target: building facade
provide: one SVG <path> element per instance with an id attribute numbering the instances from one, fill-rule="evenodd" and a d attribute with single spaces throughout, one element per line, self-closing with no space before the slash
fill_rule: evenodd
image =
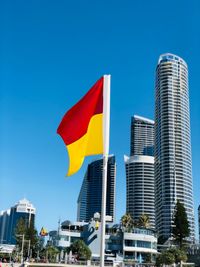
<path id="1" fill-rule="evenodd" d="M 159 57 L 156 73 L 156 80 L 155 89 L 156 93 L 155 108 L 155 175 L 156 219 L 156 225 L 159 236 L 165 240 L 172 237 L 172 229 L 174 208 L 178 198 L 185 207 L 190 226 L 190 240 L 194 240 L 194 216 L 193 199 L 192 176 L 191 144 L 190 139 L 190 122 L 189 103 L 188 80 L 188 68 L 186 62 L 178 56 L 171 54 L 164 54 Z"/>
<path id="2" fill-rule="evenodd" d="M 89 164 L 83 181 L 78 199 L 77 204 L 77 221 L 83 221 L 88 222 L 93 216 L 97 212 L 101 213 L 102 188 L 102 181 L 103 163 L 103 159 L 99 159 Z M 106 215 L 111 216 L 113 222 L 115 217 L 115 196 L 116 174 L 116 167 L 115 156 L 109 156 L 108 162 L 107 185 L 106 213 Z"/>
<path id="3" fill-rule="evenodd" d="M 49 234 L 50 241 L 52 241 L 52 244 L 56 246 L 61 248 L 70 247 L 71 244 L 73 244 L 73 242 L 79 239 L 83 239 L 83 234 L 84 226 L 88 224 L 84 222 L 72 222 L 68 220 L 67 220 L 63 222 L 62 222 L 58 229 L 58 231 L 51 231 Z"/>
<path id="4" fill-rule="evenodd" d="M 88 178 L 88 170 L 87 170 L 84 177 L 81 188 L 78 199 L 77 204 L 77 221 L 86 221 L 88 214 L 87 215 L 88 211 L 87 207 L 88 203 L 88 189 L 89 185 Z"/>
<path id="5" fill-rule="evenodd" d="M 155 217 L 154 176 L 154 121 L 137 115 L 134 115 L 131 119 L 131 130 L 130 153 L 130 157 L 126 156 L 124 157 L 126 172 L 126 213 L 130 213 L 135 221 L 138 220 L 141 215 L 145 214 L 149 216 L 150 221 L 150 225 L 153 229 L 155 226 Z"/>
<path id="6" fill-rule="evenodd" d="M 5 211 L 1 211 L 0 216 L 0 244 L 7 244 L 7 238 L 9 234 L 8 232 L 9 228 L 9 223 L 10 213 L 10 209 L 9 209 Z"/>
<path id="7" fill-rule="evenodd" d="M 130 232 L 124 232 L 123 235 L 123 257 L 125 261 L 128 260 L 132 260 L 137 263 L 150 262 L 155 262 L 156 258 L 157 250 L 157 237 L 154 231 L 152 230 L 135 228 Z"/>
<path id="8" fill-rule="evenodd" d="M 150 262 L 149 255 L 151 258 L 151 262 L 155 262 L 155 257 L 157 253 L 157 236 L 155 235 L 155 231 L 149 229 L 133 228 L 128 231 L 119 225 L 120 224 L 107 223 L 105 230 L 105 259 L 115 261 L 115 260 L 122 261 L 126 261 L 135 263 Z M 74 242 L 79 239 L 83 240 L 90 249 L 92 253 L 92 260 L 99 260 L 100 256 L 101 225 L 100 219 L 92 218 L 89 222 L 71 222 L 67 220 L 62 223 L 57 231 L 53 231 L 49 232 L 49 239 L 48 243 L 56 246 L 60 248 L 61 250 L 70 246 Z M 63 254 L 63 257 L 66 263 L 70 262 L 69 255 L 66 259 L 66 255 Z"/>
<path id="9" fill-rule="evenodd" d="M 0 217 L 0 243 L 7 244 L 16 244 L 15 233 L 15 229 L 20 218 L 23 218 L 27 227 L 29 226 L 31 222 L 34 223 L 36 210 L 32 204 L 26 199 L 22 199 L 16 204 L 8 210 L 6 211 L 2 211 Z"/>
<path id="10" fill-rule="evenodd" d="M 130 150 L 130 154 L 131 156 L 135 155 L 139 155 L 154 156 L 154 121 L 137 115 L 134 115 L 131 119 L 131 137 Z"/>
<path id="11" fill-rule="evenodd" d="M 154 157 L 148 156 L 133 156 L 129 157 L 125 156 L 124 161 L 125 159 L 126 175 L 126 212 L 131 214 L 134 220 L 138 220 L 141 215 L 144 214 L 148 215 L 150 220 L 150 224 L 151 228 L 155 228 L 155 208 L 154 204 L 155 200 L 154 183 Z"/>

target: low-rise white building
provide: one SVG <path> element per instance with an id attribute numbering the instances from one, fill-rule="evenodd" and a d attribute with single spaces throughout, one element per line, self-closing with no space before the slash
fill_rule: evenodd
<path id="1" fill-rule="evenodd" d="M 70 247 L 71 244 L 78 239 L 83 239 L 83 234 L 84 228 L 83 230 L 84 225 L 86 225 L 89 223 L 81 222 L 72 222 L 68 220 L 65 221 L 59 225 L 58 231 L 51 231 L 49 234 L 50 241 L 56 246 L 62 248 Z"/>
<path id="2" fill-rule="evenodd" d="M 122 226 L 111 223 L 106 223 L 105 248 L 105 255 L 107 259 L 113 258 L 113 260 L 119 256 L 125 261 L 129 261 L 139 263 L 150 261 L 154 262 L 157 251 L 157 237 L 154 230 L 148 229 L 138 228 L 134 228 L 130 231 L 126 231 Z M 55 246 L 62 248 L 70 247 L 71 244 L 78 239 L 82 239 L 90 249 L 92 253 L 92 257 L 96 259 L 100 257 L 101 223 L 97 220 L 93 219 L 89 222 L 76 222 L 64 221 L 60 226 L 58 231 L 52 231 L 49 233 L 50 239 Z"/>
<path id="3" fill-rule="evenodd" d="M 147 260 L 147 258 L 151 260 L 151 261 L 154 260 L 155 256 L 157 253 L 157 238 L 155 234 L 155 231 L 147 229 L 141 229 L 135 228 L 130 232 L 124 232 L 123 235 L 123 256 L 124 260 L 130 260 L 141 263 Z"/>

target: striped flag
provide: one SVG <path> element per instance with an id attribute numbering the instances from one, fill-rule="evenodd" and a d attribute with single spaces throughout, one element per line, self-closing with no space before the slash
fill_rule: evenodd
<path id="1" fill-rule="evenodd" d="M 62 138 L 67 148 L 69 156 L 69 166 L 67 176 L 69 176 L 77 172 L 81 167 L 83 163 L 85 155 L 87 156 L 99 154 L 103 154 L 104 150 L 103 145 L 103 129 L 104 97 L 104 76 L 98 80 L 81 100 L 70 109 L 64 116 L 57 130 L 57 132 Z"/>

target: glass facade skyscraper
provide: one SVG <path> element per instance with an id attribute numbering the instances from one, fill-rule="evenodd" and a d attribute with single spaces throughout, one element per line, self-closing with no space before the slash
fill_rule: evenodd
<path id="1" fill-rule="evenodd" d="M 3 211 L 0 212 L 0 244 L 6 244 L 8 243 L 7 240 L 9 228 L 10 211 L 10 209 Z"/>
<path id="2" fill-rule="evenodd" d="M 88 202 L 87 204 L 88 196 L 88 185 L 89 187 L 88 178 L 88 171 L 86 171 L 82 184 L 78 199 L 77 204 L 77 222 L 86 221 L 87 215 L 87 208 Z"/>
<path id="3" fill-rule="evenodd" d="M 87 222 L 93 217 L 95 212 L 101 213 L 102 189 L 103 162 L 103 159 L 102 159 L 91 162 L 88 166 L 82 185 L 79 195 L 77 203 L 78 208 L 77 209 L 77 221 L 83 221 Z M 116 174 L 116 167 L 115 156 L 109 156 L 108 162 L 107 185 L 106 211 L 106 215 L 111 216 L 113 222 L 115 218 L 115 196 Z"/>
<path id="4" fill-rule="evenodd" d="M 131 157 L 126 156 L 124 157 L 126 172 L 126 212 L 131 214 L 134 220 L 138 220 L 141 215 L 144 214 L 148 215 L 150 220 L 150 225 L 153 229 L 155 226 L 155 216 L 154 177 L 154 156 L 153 158 L 154 150 L 154 121 L 140 116 L 134 115 L 131 119 L 131 140 L 130 144 L 131 148 L 130 151 Z"/>
<path id="5" fill-rule="evenodd" d="M 32 204 L 26 199 L 22 199 L 16 204 L 8 210 L 6 211 L 2 211 L 0 215 L 0 243 L 13 244 L 17 243 L 16 242 L 15 235 L 15 229 L 20 218 L 23 218 L 27 227 L 29 227 L 30 223 L 33 222 L 34 224 L 36 210 Z"/>
<path id="6" fill-rule="evenodd" d="M 155 181 L 156 213 L 156 225 L 159 235 L 165 240 L 172 236 L 172 229 L 174 209 L 175 205 L 178 199 L 184 205 L 190 225 L 190 239 L 194 240 L 194 216 L 193 199 L 192 176 L 191 144 L 190 139 L 190 124 L 189 103 L 188 80 L 188 68 L 186 62 L 178 56 L 171 54 L 164 54 L 159 57 L 156 73 L 156 80 L 155 89 L 156 93 L 155 112 Z"/>

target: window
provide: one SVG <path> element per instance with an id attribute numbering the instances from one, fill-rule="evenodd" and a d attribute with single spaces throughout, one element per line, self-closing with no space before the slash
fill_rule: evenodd
<path id="1" fill-rule="evenodd" d="M 59 240 L 64 241 L 69 241 L 69 236 L 61 235 L 59 236 Z"/>
<path id="2" fill-rule="evenodd" d="M 125 240 L 125 246 L 131 247 L 135 247 L 135 240 Z"/>
<path id="3" fill-rule="evenodd" d="M 151 248 L 151 242 L 143 241 L 139 241 L 138 239 L 137 243 L 137 247 L 150 248 Z"/>

